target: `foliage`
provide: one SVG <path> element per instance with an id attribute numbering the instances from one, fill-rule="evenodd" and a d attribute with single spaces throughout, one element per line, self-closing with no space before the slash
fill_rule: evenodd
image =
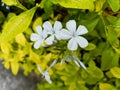
<path id="1" fill-rule="evenodd" d="M 67 90 L 120 90 L 120 63 L 119 59 L 120 55 L 120 39 L 119 41 L 120 35 L 120 0 L 43 0 L 39 1 L 35 0 L 8 0 L 3 0 L 0 3 L 0 56 L 3 60 L 3 64 L 6 69 L 11 69 L 13 74 L 16 75 L 21 67 L 24 71 L 24 75 L 28 75 L 32 72 L 36 73 L 37 75 L 41 75 L 37 67 L 40 64 L 43 71 L 49 67 L 50 63 L 57 59 L 58 59 L 58 63 L 53 67 L 49 71 L 49 73 L 53 82 L 52 84 L 48 84 L 44 79 L 37 85 L 40 90 L 48 90 L 46 89 L 55 90 L 62 90 L 60 89 Z M 85 49 L 80 48 L 76 51 L 71 52 L 71 51 L 67 49 L 66 45 L 67 41 L 61 41 L 57 44 L 51 45 L 47 47 L 41 47 L 38 49 L 33 49 L 33 42 L 30 41 L 30 37 L 31 33 L 36 32 L 36 26 L 41 25 L 45 21 L 49 21 L 53 23 L 58 20 L 62 22 L 63 26 L 65 26 L 65 23 L 70 20 L 76 20 L 77 25 L 83 25 L 87 27 L 88 33 L 84 37 L 88 40 L 89 44 Z M 71 60 L 71 62 L 67 61 L 62 65 L 60 64 L 61 60 L 65 58 L 67 55 L 76 56 L 85 64 L 87 68 L 86 70 L 80 67 L 77 67 L 71 59 L 70 57 L 66 58 Z"/>

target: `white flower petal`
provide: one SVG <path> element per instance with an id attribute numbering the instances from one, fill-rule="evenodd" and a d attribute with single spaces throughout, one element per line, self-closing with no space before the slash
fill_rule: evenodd
<path id="1" fill-rule="evenodd" d="M 50 66 L 51 67 L 53 67 L 57 62 L 57 60 L 54 60 Z"/>
<path id="2" fill-rule="evenodd" d="M 68 49 L 71 50 L 77 50 L 78 46 L 76 40 L 73 38 L 71 38 L 68 43 Z"/>
<path id="3" fill-rule="evenodd" d="M 63 29 L 60 31 L 60 35 L 61 39 L 65 40 L 68 39 L 72 38 L 72 36 L 71 32 L 67 31 L 69 30 Z"/>
<path id="4" fill-rule="evenodd" d="M 52 24 L 48 21 L 47 21 L 43 23 L 43 26 L 44 30 L 51 33 L 52 31 Z"/>
<path id="5" fill-rule="evenodd" d="M 36 41 L 40 39 L 40 36 L 37 34 L 33 33 L 32 35 L 31 33 L 30 40 L 32 41 Z"/>
<path id="6" fill-rule="evenodd" d="M 75 37 L 75 39 L 81 48 L 86 48 L 84 47 L 88 46 L 88 41 L 84 38 L 80 36 L 76 36 L 78 37 Z"/>
<path id="7" fill-rule="evenodd" d="M 80 67 L 79 63 L 75 60 L 73 60 L 75 64 L 79 67 Z"/>
<path id="8" fill-rule="evenodd" d="M 79 60 L 80 66 L 85 69 L 87 69 L 85 65 Z"/>
<path id="9" fill-rule="evenodd" d="M 71 31 L 70 32 L 74 33 L 76 30 L 76 24 L 75 20 L 69 20 L 66 25 L 67 29 Z"/>
<path id="10" fill-rule="evenodd" d="M 61 40 L 63 37 L 62 33 L 60 32 L 62 31 L 56 31 L 55 36 L 58 40 Z"/>
<path id="11" fill-rule="evenodd" d="M 42 32 L 42 37 L 45 39 L 48 35 L 49 34 L 45 31 Z"/>
<path id="12" fill-rule="evenodd" d="M 51 36 L 50 36 L 46 39 L 46 43 L 49 45 L 53 44 L 54 40 L 54 35 Z"/>
<path id="13" fill-rule="evenodd" d="M 43 72 L 40 66 L 41 65 L 38 65 L 38 69 L 41 74 L 43 74 Z"/>
<path id="14" fill-rule="evenodd" d="M 36 29 L 37 32 L 40 36 L 42 33 L 42 27 L 41 26 L 37 26 Z"/>
<path id="15" fill-rule="evenodd" d="M 46 81 L 51 84 L 52 82 L 50 78 L 49 74 L 46 70 L 44 73 L 44 74 Z"/>
<path id="16" fill-rule="evenodd" d="M 36 41 L 34 45 L 34 48 L 37 49 L 40 47 L 43 42 L 43 40 L 39 39 L 41 40 Z"/>
<path id="17" fill-rule="evenodd" d="M 62 25 L 60 21 L 56 21 L 54 25 L 54 31 L 57 31 L 62 29 Z"/>
<path id="18" fill-rule="evenodd" d="M 76 33 L 76 35 L 82 35 L 87 33 L 88 31 L 86 27 L 82 25 L 80 25 L 77 30 Z"/>
<path id="19" fill-rule="evenodd" d="M 65 64 L 65 59 L 62 59 L 60 63 L 61 66 L 64 62 Z"/>

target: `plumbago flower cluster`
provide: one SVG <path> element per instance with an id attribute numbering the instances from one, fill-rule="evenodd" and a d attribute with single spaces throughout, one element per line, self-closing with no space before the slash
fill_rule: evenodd
<path id="1" fill-rule="evenodd" d="M 68 40 L 68 42 L 67 46 L 68 50 L 73 51 L 77 50 L 78 46 L 82 48 L 86 48 L 84 47 L 88 46 L 88 41 L 83 37 L 80 35 L 86 34 L 88 31 L 86 27 L 82 25 L 79 25 L 78 28 L 77 28 L 75 20 L 69 20 L 66 24 L 66 28 L 62 28 L 62 25 L 60 21 L 56 21 L 52 27 L 52 24 L 48 21 L 47 21 L 43 23 L 43 27 L 39 26 L 36 27 L 37 35 L 36 33 L 32 33 L 30 37 L 31 41 L 34 41 L 35 43 L 33 47 L 36 49 L 37 49 L 42 46 L 43 46 L 43 47 L 47 45 L 47 46 L 51 45 L 55 43 L 57 43 L 58 40 Z M 70 62 L 72 60 L 73 60 L 75 64 L 79 67 L 81 66 L 84 69 L 86 69 L 85 65 L 80 61 L 78 57 L 74 56 L 67 55 L 66 57 L 61 60 L 61 66 L 65 61 Z M 41 65 L 38 65 L 38 69 L 43 76 L 44 76 L 48 83 L 52 83 L 52 80 L 51 82 L 49 74 L 48 72 L 50 68 L 54 66 L 57 62 L 57 60 L 55 60 L 48 68 L 45 72 L 43 72 L 40 66 Z"/>

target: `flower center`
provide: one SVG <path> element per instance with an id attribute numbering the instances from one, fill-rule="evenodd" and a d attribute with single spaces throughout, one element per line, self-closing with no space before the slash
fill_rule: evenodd
<path id="1" fill-rule="evenodd" d="M 77 36 L 75 32 L 73 32 L 72 35 L 72 37 L 76 37 Z"/>
<path id="2" fill-rule="evenodd" d="M 55 31 L 53 29 L 52 32 L 53 36 L 55 33 Z"/>

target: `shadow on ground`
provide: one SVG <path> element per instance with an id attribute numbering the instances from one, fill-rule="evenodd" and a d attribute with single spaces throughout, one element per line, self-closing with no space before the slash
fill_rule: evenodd
<path id="1" fill-rule="evenodd" d="M 25 77 L 22 73 L 22 71 L 19 72 L 18 75 L 14 76 L 11 72 L 11 71 L 6 70 L 1 63 L 0 61 L 0 90 L 37 90 L 37 86 L 36 85 L 40 80 L 39 81 L 37 76 L 36 78 L 36 76 L 31 74 L 29 77 Z"/>

